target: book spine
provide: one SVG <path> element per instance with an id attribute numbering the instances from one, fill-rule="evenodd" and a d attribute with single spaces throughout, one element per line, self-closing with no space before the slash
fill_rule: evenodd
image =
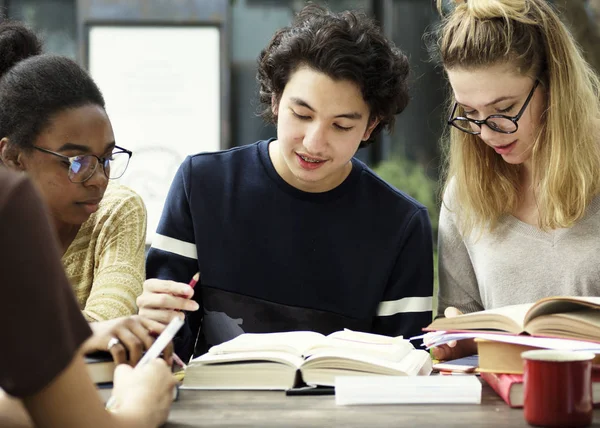
<path id="1" fill-rule="evenodd" d="M 495 373 L 487 372 L 483 372 L 479 374 L 486 382 L 511 408 L 520 407 L 512 404 L 510 397 L 510 390 L 514 382 L 509 376 L 503 375 L 499 375 Z"/>

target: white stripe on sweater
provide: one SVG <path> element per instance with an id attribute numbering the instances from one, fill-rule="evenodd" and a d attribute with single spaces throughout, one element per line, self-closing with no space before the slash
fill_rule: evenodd
<path id="1" fill-rule="evenodd" d="M 379 304 L 377 316 L 391 316 L 399 313 L 418 312 L 432 311 L 432 297 L 407 297 L 398 300 L 390 301 L 383 301 Z"/>
<path id="2" fill-rule="evenodd" d="M 197 250 L 195 244 L 179 240 L 156 233 L 153 239 L 151 247 L 157 249 L 175 254 L 192 259 L 197 259 Z"/>

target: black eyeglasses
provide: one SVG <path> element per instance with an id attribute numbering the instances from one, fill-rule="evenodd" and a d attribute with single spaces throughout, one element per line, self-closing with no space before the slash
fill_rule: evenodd
<path id="1" fill-rule="evenodd" d="M 524 104 L 516 116 L 510 116 L 499 114 L 491 115 L 483 120 L 479 120 L 466 117 L 454 117 L 454 115 L 458 106 L 458 103 L 455 104 L 447 123 L 466 133 L 474 135 L 479 135 L 481 132 L 481 126 L 484 124 L 494 131 L 506 134 L 510 134 L 515 133 L 518 129 L 518 120 L 520 119 L 533 96 L 533 95 L 539 83 L 537 79 Z M 474 125 L 478 126 L 480 128 L 477 130 Z"/>
<path id="2" fill-rule="evenodd" d="M 36 150 L 62 158 L 69 166 L 68 177 L 72 183 L 82 183 L 90 179 L 96 171 L 98 164 L 102 165 L 104 173 L 108 179 L 117 179 L 121 177 L 127 168 L 132 152 L 116 145 L 114 150 L 109 157 L 101 158 L 93 154 L 81 155 L 69 157 L 49 150 L 41 147 L 33 146 Z"/>

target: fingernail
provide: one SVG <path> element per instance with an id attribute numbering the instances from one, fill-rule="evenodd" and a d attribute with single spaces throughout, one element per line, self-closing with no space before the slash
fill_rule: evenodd
<path id="1" fill-rule="evenodd" d="M 189 305 L 189 310 L 194 311 L 198 310 L 199 308 L 199 304 L 196 302 L 191 302 L 194 304 Z"/>

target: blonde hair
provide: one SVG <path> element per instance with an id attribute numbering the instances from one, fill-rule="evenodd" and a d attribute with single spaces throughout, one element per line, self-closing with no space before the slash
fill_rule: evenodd
<path id="1" fill-rule="evenodd" d="M 503 63 L 514 64 L 516 72 L 541 81 L 539 88 L 546 92 L 546 107 L 531 155 L 536 200 L 539 212 L 538 226 L 544 230 L 571 226 L 585 215 L 586 208 L 594 197 L 600 193 L 600 81 L 583 57 L 579 48 L 568 30 L 545 0 L 458 0 L 452 11 L 443 17 L 438 29 L 435 49 L 445 69 L 461 68 L 474 69 Z M 452 180 L 455 205 L 460 210 L 459 225 L 461 232 L 468 234 L 475 229 L 487 227 L 493 229 L 502 215 L 514 212 L 520 201 L 519 173 L 520 165 L 510 165 L 475 136 L 450 127 L 446 157 L 446 189 Z M 438 0 L 440 12 L 443 0 Z"/>

